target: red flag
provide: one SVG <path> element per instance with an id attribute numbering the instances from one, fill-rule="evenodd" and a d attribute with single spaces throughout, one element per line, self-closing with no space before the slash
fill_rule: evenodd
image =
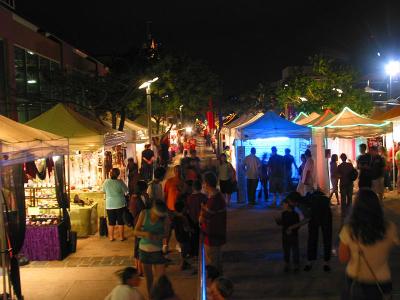
<path id="1" fill-rule="evenodd" d="M 215 120 L 214 118 L 213 105 L 211 97 L 208 104 L 209 107 L 207 108 L 209 109 L 206 114 L 207 122 L 208 122 L 208 126 L 209 130 L 215 129 Z"/>

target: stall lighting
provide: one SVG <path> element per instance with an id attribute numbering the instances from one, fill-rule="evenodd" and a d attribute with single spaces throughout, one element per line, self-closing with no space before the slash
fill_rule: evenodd
<path id="1" fill-rule="evenodd" d="M 60 156 L 56 155 L 57 156 L 53 156 L 52 158 L 54 162 L 57 162 L 60 158 Z"/>
<path id="2" fill-rule="evenodd" d="M 35 84 L 38 82 L 35 80 L 27 80 L 27 83 L 30 84 Z"/>
<path id="3" fill-rule="evenodd" d="M 190 134 L 192 131 L 192 127 L 186 127 L 185 129 L 186 133 Z"/>
<path id="4" fill-rule="evenodd" d="M 34 55 L 34 52 L 30 51 L 27 51 L 28 54 L 33 55 Z"/>
<path id="5" fill-rule="evenodd" d="M 299 97 L 299 98 L 302 102 L 306 102 L 309 100 L 307 98 L 303 97 Z"/>

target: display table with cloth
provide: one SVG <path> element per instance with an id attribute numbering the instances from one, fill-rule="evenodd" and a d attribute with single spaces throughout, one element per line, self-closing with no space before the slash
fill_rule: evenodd
<path id="1" fill-rule="evenodd" d="M 98 224 L 98 214 L 97 209 L 98 203 L 94 203 L 91 205 L 80 206 L 71 204 L 70 210 L 71 230 L 77 232 L 77 237 L 86 237 L 94 234 L 97 232 Z"/>
<path id="2" fill-rule="evenodd" d="M 105 193 L 101 191 L 89 191 L 75 190 L 71 190 L 70 193 L 70 198 L 72 203 L 75 196 L 76 195 L 78 195 L 80 199 L 81 199 L 86 202 L 88 201 L 86 200 L 92 200 L 92 201 L 97 203 L 97 212 L 99 217 L 104 216 L 105 216 Z"/>
<path id="3" fill-rule="evenodd" d="M 68 254 L 67 237 L 67 231 L 64 222 L 59 223 L 61 224 L 56 225 L 34 226 L 26 226 L 25 238 L 23 247 L 21 251 L 29 260 L 34 261 L 62 260 Z"/>

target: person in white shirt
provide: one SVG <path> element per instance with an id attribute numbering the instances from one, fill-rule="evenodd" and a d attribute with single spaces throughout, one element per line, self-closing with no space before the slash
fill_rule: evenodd
<path id="1" fill-rule="evenodd" d="M 246 172 L 247 182 L 247 189 L 248 203 L 252 205 L 254 205 L 255 204 L 256 192 L 259 179 L 260 175 L 261 162 L 260 160 L 256 155 L 256 150 L 253 146 L 253 148 L 251 148 L 251 154 L 245 157 L 244 162 L 244 168 Z"/>
<path id="2" fill-rule="evenodd" d="M 312 156 L 311 152 L 308 148 L 305 152 L 306 159 L 306 163 L 302 172 L 302 176 L 301 181 L 304 186 L 304 192 L 303 196 L 314 191 L 315 187 L 315 165 Z"/>
<path id="3" fill-rule="evenodd" d="M 138 291 L 137 287 L 140 283 L 140 278 L 137 274 L 136 268 L 128 267 L 124 269 L 117 272 L 117 274 L 121 281 L 121 284 L 117 285 L 111 292 L 110 294 L 106 296 L 105 300 L 143 300 L 145 299 L 142 294 Z"/>
<path id="4" fill-rule="evenodd" d="M 165 168 L 161 167 L 159 167 L 155 169 L 154 174 L 154 178 L 149 184 L 147 189 L 147 193 L 149 196 L 150 200 L 154 202 L 154 201 L 158 200 L 165 201 L 164 196 L 162 184 L 163 179 L 164 180 L 166 172 Z"/>

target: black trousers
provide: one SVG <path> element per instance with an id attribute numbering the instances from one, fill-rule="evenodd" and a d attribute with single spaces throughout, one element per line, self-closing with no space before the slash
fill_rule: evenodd
<path id="1" fill-rule="evenodd" d="M 247 190 L 248 202 L 251 203 L 255 203 L 256 191 L 258 183 L 258 179 L 247 179 Z"/>
<path id="2" fill-rule="evenodd" d="M 332 243 L 332 222 L 331 218 L 326 220 L 310 220 L 308 227 L 308 238 L 307 257 L 309 261 L 313 261 L 317 259 L 318 245 L 319 232 L 321 228 L 322 233 L 324 252 L 324 261 L 329 261 L 331 257 Z"/>
<path id="3" fill-rule="evenodd" d="M 383 297 L 376 284 L 377 283 L 372 283 L 368 284 L 355 281 L 353 279 L 346 275 L 345 283 L 345 287 L 343 291 L 341 296 L 341 300 L 381 300 Z M 392 294 L 392 282 L 379 282 L 380 286 L 383 292 L 387 298 Z"/>
<path id="4" fill-rule="evenodd" d="M 267 200 L 268 200 L 269 196 L 268 183 L 268 178 L 263 178 L 259 181 L 261 182 L 262 190 L 263 191 L 260 190 L 258 194 L 258 198 L 261 198 L 262 196 L 262 192 L 264 193 L 264 199 Z"/>
<path id="5" fill-rule="evenodd" d="M 353 188 L 353 184 L 348 184 L 350 185 L 340 185 L 341 206 L 341 208 L 343 216 L 345 216 L 350 208 L 352 204 Z"/>
<path id="6" fill-rule="evenodd" d="M 285 263 L 289 264 L 290 262 L 290 256 L 292 253 L 293 264 L 298 265 L 300 261 L 299 246 L 299 241 L 298 234 L 294 234 L 288 235 L 285 233 L 283 233 L 282 238 L 282 243 L 284 254 L 284 259 Z"/>
<path id="7" fill-rule="evenodd" d="M 193 230 L 193 231 L 190 237 L 190 255 L 197 257 L 199 252 L 199 246 L 200 228 L 198 223 L 191 226 Z"/>

